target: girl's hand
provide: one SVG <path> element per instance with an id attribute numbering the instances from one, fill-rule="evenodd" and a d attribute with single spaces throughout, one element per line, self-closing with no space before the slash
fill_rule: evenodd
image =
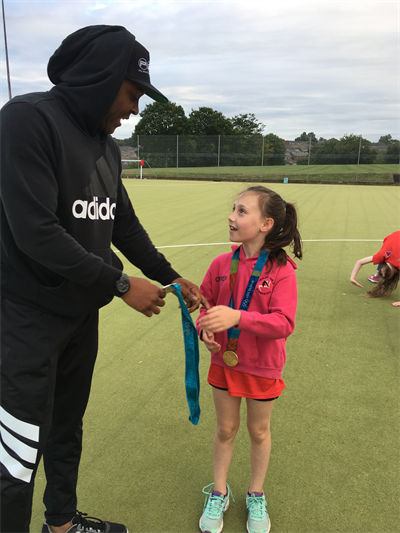
<path id="1" fill-rule="evenodd" d="M 221 349 L 221 345 L 217 343 L 214 339 L 214 333 L 207 331 L 203 330 L 202 339 L 208 350 L 212 353 L 216 353 Z"/>
<path id="2" fill-rule="evenodd" d="M 365 288 L 360 284 L 354 279 L 350 279 L 350 280 L 352 284 L 361 288 Z"/>
<path id="3" fill-rule="evenodd" d="M 230 307 L 220 305 L 210 308 L 205 315 L 200 319 L 199 323 L 200 327 L 208 331 L 213 333 L 220 332 L 224 331 L 232 327 L 236 327 L 240 324 L 241 312 L 238 310 L 231 309 Z"/>
<path id="4" fill-rule="evenodd" d="M 351 274 L 350 280 L 352 284 L 361 288 L 365 288 L 364 287 L 354 280 L 361 267 L 366 264 L 374 262 L 373 261 L 373 256 L 369 256 L 364 258 L 357 261 L 355 265 Z"/>

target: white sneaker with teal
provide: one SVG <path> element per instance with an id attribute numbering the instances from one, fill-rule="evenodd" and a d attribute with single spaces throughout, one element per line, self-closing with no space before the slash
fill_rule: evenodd
<path id="1" fill-rule="evenodd" d="M 246 502 L 246 506 L 248 510 L 248 518 L 246 526 L 248 533 L 269 533 L 271 528 L 271 524 L 267 510 L 267 503 L 264 496 L 264 493 L 253 492 L 251 495 L 247 492 Z"/>
<path id="2" fill-rule="evenodd" d="M 201 489 L 206 496 L 202 515 L 199 522 L 199 528 L 204 533 L 221 533 L 223 526 L 223 517 L 225 512 L 229 506 L 229 495 L 233 497 L 228 484 L 227 486 L 227 494 L 225 495 L 217 491 L 211 490 L 215 483 L 212 483 Z M 205 489 L 211 489 L 208 491 Z"/>

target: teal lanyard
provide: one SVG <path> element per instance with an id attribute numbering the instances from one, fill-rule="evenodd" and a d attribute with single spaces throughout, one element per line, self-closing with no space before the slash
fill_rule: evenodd
<path id="1" fill-rule="evenodd" d="M 246 290 L 239 308 L 239 310 L 243 310 L 247 311 L 257 283 L 263 269 L 267 261 L 269 255 L 268 251 L 264 249 L 261 252 L 257 260 L 248 283 Z M 241 247 L 238 247 L 233 254 L 231 262 L 230 279 L 230 285 L 231 295 L 229 305 L 230 308 L 234 309 L 233 292 L 236 280 L 239 262 L 240 250 Z M 228 345 L 227 350 L 235 351 L 241 330 L 237 328 L 230 328 L 228 331 Z"/>
<path id="2" fill-rule="evenodd" d="M 180 304 L 185 352 L 185 385 L 186 395 L 190 413 L 189 420 L 195 425 L 197 425 L 200 417 L 199 395 L 200 389 L 199 366 L 199 352 L 198 335 L 190 314 L 185 302 L 181 294 L 180 283 L 172 284 Z"/>

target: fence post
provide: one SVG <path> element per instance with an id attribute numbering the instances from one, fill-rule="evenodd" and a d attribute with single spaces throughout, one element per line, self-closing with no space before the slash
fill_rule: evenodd
<path id="1" fill-rule="evenodd" d="M 308 160 L 307 177 L 307 184 L 308 182 L 309 170 L 310 162 L 311 146 L 311 134 L 309 138 L 310 139 L 309 146 L 309 153 Z"/>
<path id="2" fill-rule="evenodd" d="M 263 167 L 264 151 L 264 143 L 265 139 L 263 135 L 262 137 L 262 150 L 261 167 L 261 175 L 260 179 L 262 180 L 263 172 Z"/>
<path id="3" fill-rule="evenodd" d="M 356 179 L 356 184 L 358 181 L 359 164 L 360 159 L 361 145 L 362 139 L 362 135 L 360 135 L 359 154 L 358 152 L 358 156 L 357 168 Z"/>
<path id="4" fill-rule="evenodd" d="M 179 135 L 177 135 L 177 179 L 178 177 L 178 168 L 179 168 L 178 164 L 178 160 L 179 140 L 178 141 Z"/>
<path id="5" fill-rule="evenodd" d="M 139 140 L 139 135 L 137 135 L 137 154 L 138 160 L 140 160 L 140 155 L 139 151 L 140 153 Z M 138 173 L 139 171 L 139 162 L 138 163 Z M 140 179 L 142 179 L 142 174 L 141 177 Z"/>
<path id="6" fill-rule="evenodd" d="M 219 180 L 219 173 L 220 157 L 220 134 L 218 137 L 218 172 L 217 177 Z"/>

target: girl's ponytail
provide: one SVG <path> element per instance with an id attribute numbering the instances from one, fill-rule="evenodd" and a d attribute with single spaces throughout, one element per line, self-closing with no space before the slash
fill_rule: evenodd
<path id="1" fill-rule="evenodd" d="M 285 202 L 286 206 L 286 215 L 281 234 L 282 238 L 285 242 L 290 239 L 290 243 L 292 244 L 292 251 L 295 257 L 302 260 L 302 243 L 300 234 L 298 228 L 298 223 L 297 212 L 296 208 L 294 204 Z M 287 246 L 286 244 L 282 246 Z"/>

